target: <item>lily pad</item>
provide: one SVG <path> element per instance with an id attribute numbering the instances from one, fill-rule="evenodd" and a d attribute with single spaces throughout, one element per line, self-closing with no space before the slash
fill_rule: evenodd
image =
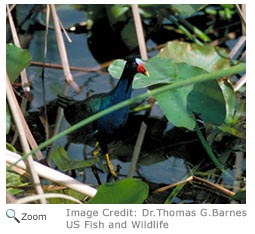
<path id="1" fill-rule="evenodd" d="M 87 160 L 72 160 L 69 158 L 67 153 L 63 147 L 59 146 L 56 150 L 51 153 L 50 157 L 54 162 L 60 170 L 64 171 L 68 171 L 74 169 L 81 169 L 86 167 L 90 167 L 93 165 L 97 162 L 97 158 L 94 157 Z"/>
<path id="2" fill-rule="evenodd" d="M 116 60 L 110 64 L 109 68 L 108 66 L 108 71 L 112 77 L 119 79 L 120 79 L 122 73 L 126 63 L 126 61 L 122 59 L 118 59 Z"/>
<path id="3" fill-rule="evenodd" d="M 92 204 L 140 204 L 144 202 L 144 201 L 148 196 L 149 188 L 147 184 L 137 179 L 129 178 L 128 179 L 124 179 L 117 182 L 116 183 L 104 184 L 100 186 L 97 193 L 94 198 L 91 199 L 89 203 Z"/>
<path id="4" fill-rule="evenodd" d="M 224 97 L 218 84 L 216 81 L 207 81 L 209 82 L 195 84 L 192 91 L 187 97 L 188 107 L 189 110 L 199 115 L 199 117 L 205 121 L 218 125 L 222 124 L 224 122 L 226 115 L 225 102 Z"/>
<path id="5" fill-rule="evenodd" d="M 169 91 L 156 95 L 155 96 L 159 106 L 160 106 L 167 118 L 172 124 L 178 127 L 184 127 L 190 129 L 194 129 L 195 125 L 195 120 L 192 113 L 194 111 L 189 106 L 190 102 L 188 101 L 188 97 L 193 91 L 194 85 L 190 85 L 173 90 Z M 176 63 L 177 72 L 176 83 L 178 80 L 187 79 L 194 76 L 205 73 L 205 71 L 199 68 L 190 66 L 190 65 L 183 63 Z"/>
<path id="6" fill-rule="evenodd" d="M 233 92 L 222 82 L 220 87 L 217 81 L 213 81 L 206 83 L 196 84 L 193 91 L 189 94 L 189 104 L 188 104 L 190 112 L 196 112 L 198 115 L 200 112 L 200 116 L 203 120 L 218 124 L 223 123 L 227 115 L 226 111 L 230 112 L 233 107 L 232 99 L 233 97 Z M 201 46 L 195 44 L 183 42 L 175 42 L 168 42 L 167 45 L 159 54 L 160 57 L 169 58 L 173 60 L 177 63 L 186 63 L 194 67 L 198 67 L 208 72 L 224 69 L 229 67 L 230 65 L 229 59 L 227 58 L 228 54 L 226 50 L 222 48 L 217 48 L 210 46 L 205 45 Z M 187 72 L 187 74 L 192 75 Z"/>
<path id="7" fill-rule="evenodd" d="M 191 43 L 172 41 L 174 42 L 168 42 L 166 47 L 163 48 L 159 54 L 159 57 L 170 58 L 176 62 L 184 62 L 193 66 L 199 67 L 209 72 L 226 68 L 230 66 L 229 59 L 227 59 L 228 55 L 227 51 L 225 49 L 206 45 L 201 46 L 196 44 Z"/>
<path id="8" fill-rule="evenodd" d="M 30 63 L 31 61 L 31 57 L 30 53 L 26 50 L 20 48 L 12 44 L 7 44 L 6 49 L 6 60 L 7 72 L 12 83 L 14 81 L 23 69 L 27 67 Z"/>

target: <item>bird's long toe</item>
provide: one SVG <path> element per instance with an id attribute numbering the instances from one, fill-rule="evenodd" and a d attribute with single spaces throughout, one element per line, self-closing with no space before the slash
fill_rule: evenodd
<path id="1" fill-rule="evenodd" d="M 117 173 L 116 173 L 113 165 L 110 159 L 110 157 L 108 153 L 105 154 L 107 164 L 109 171 L 113 176 L 117 178 L 118 177 Z"/>

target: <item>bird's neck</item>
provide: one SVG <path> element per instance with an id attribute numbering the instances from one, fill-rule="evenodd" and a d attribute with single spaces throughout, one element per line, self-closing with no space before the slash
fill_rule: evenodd
<path id="1" fill-rule="evenodd" d="M 126 100 L 130 98 L 131 97 L 132 85 L 132 80 L 125 78 L 121 78 L 116 86 L 112 91 L 112 97 L 119 101 L 118 102 Z"/>

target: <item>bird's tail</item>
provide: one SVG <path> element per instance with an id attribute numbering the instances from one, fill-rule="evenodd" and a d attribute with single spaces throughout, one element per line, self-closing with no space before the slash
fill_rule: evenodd
<path id="1" fill-rule="evenodd" d="M 57 101 L 58 105 L 63 108 L 67 108 L 66 107 L 71 105 L 76 102 L 75 100 L 71 98 L 61 94 L 56 95 L 58 96 Z"/>

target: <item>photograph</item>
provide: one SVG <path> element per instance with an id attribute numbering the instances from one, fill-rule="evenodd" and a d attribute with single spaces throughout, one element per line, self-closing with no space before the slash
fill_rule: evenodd
<path id="1" fill-rule="evenodd" d="M 15 215 L 15 205 L 80 204 L 75 210 L 69 207 L 62 212 L 65 217 L 88 217 L 84 223 L 74 221 L 66 223 L 66 228 L 106 229 L 105 221 L 93 222 L 93 217 L 129 217 L 134 219 L 120 223 L 107 223 L 107 230 L 116 228 L 125 229 L 129 226 L 133 229 L 170 229 L 171 225 L 163 217 L 231 217 L 238 218 L 247 216 L 247 209 L 241 208 L 246 202 L 246 4 L 130 4 L 83 4 L 5 4 L 6 18 L 6 132 L 5 168 L 6 178 L 6 204 L 11 205 L 5 213 L 9 221 L 18 225 L 28 219 L 46 221 L 46 215 L 42 213 L 32 215 L 25 212 Z M 142 204 L 141 213 L 126 206 L 122 209 L 104 208 L 98 212 L 89 204 Z M 202 208 L 198 211 L 194 208 L 184 209 L 179 204 L 221 204 L 232 204 L 234 208 Z M 149 205 L 165 205 L 152 210 Z M 172 209 L 170 205 L 178 205 L 179 209 Z M 133 220 L 140 215 L 145 220 Z"/>

